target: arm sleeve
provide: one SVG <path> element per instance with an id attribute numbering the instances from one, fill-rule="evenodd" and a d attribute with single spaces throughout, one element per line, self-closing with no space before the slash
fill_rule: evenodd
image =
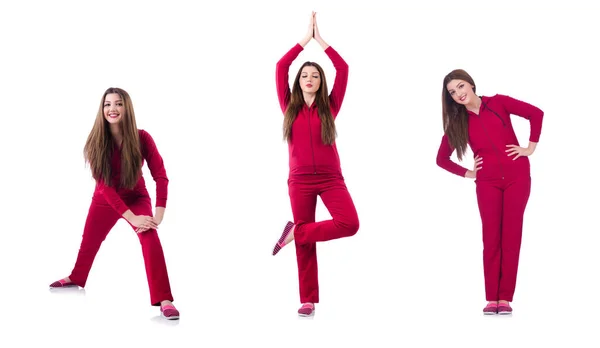
<path id="1" fill-rule="evenodd" d="M 289 85 L 289 69 L 291 65 L 303 49 L 303 47 L 299 44 L 297 44 L 289 50 L 276 64 L 276 88 L 279 102 L 282 112 L 285 113 L 290 97 L 291 93 Z"/>
<path id="2" fill-rule="evenodd" d="M 349 70 L 349 66 L 333 47 L 329 46 L 325 51 L 328 56 L 333 64 L 336 71 L 336 75 L 334 83 L 332 90 L 330 94 L 330 104 L 335 117 L 340 110 L 345 94 L 347 85 Z"/>
<path id="3" fill-rule="evenodd" d="M 147 164 L 151 174 L 156 184 L 156 207 L 166 207 L 168 192 L 168 185 L 169 181 L 166 172 L 163 160 L 152 137 L 145 131 L 140 131 L 140 141 L 142 148 L 142 154 Z"/>
<path id="4" fill-rule="evenodd" d="M 505 95 L 497 95 L 501 102 L 506 112 L 525 118 L 530 121 L 530 134 L 529 141 L 538 143 L 541 134 L 544 112 L 540 109 L 532 105 Z"/>
<path id="5" fill-rule="evenodd" d="M 451 156 L 455 150 L 450 144 L 447 135 L 443 135 L 440 146 L 438 152 L 436 162 L 438 166 L 448 171 L 449 172 L 459 176 L 465 177 L 468 169 L 463 167 L 451 160 Z"/>
<path id="6" fill-rule="evenodd" d="M 122 216 L 129 208 L 125 203 L 120 197 L 116 191 L 114 187 L 107 186 L 104 180 L 96 180 L 97 187 L 104 197 L 108 203 L 118 214 Z"/>

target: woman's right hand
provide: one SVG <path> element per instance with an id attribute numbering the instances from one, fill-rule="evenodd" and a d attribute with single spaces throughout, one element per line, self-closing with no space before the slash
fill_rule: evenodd
<path id="1" fill-rule="evenodd" d="M 299 42 L 302 47 L 303 47 L 313 38 L 314 34 L 314 25 L 315 17 L 315 13 L 314 10 L 311 14 L 310 20 L 307 32 L 304 38 Z"/>
<path id="2" fill-rule="evenodd" d="M 138 215 L 134 215 L 131 219 L 127 220 L 136 228 L 136 232 L 138 233 L 151 229 L 157 229 L 158 227 L 153 217 L 152 216 Z"/>
<path id="3" fill-rule="evenodd" d="M 482 168 L 481 166 L 482 162 L 482 158 L 478 156 L 475 157 L 474 169 L 472 170 L 468 170 L 464 177 L 468 178 L 475 179 L 477 171 L 478 171 Z"/>

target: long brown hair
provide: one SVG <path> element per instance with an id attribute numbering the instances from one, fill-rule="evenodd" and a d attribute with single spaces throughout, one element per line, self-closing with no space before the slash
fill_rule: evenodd
<path id="1" fill-rule="evenodd" d="M 321 124 L 321 137 L 324 144 L 329 145 L 333 144 L 337 135 L 334 119 L 330 107 L 328 91 L 325 75 L 323 70 L 317 63 L 311 62 L 306 62 L 300 67 L 293 84 L 290 101 L 286 110 L 284 118 L 283 127 L 284 139 L 289 142 L 291 141 L 291 131 L 292 125 L 305 102 L 299 82 L 303 68 L 307 66 L 312 66 L 316 68 L 320 76 L 320 86 L 316 95 L 315 100 Z"/>
<path id="2" fill-rule="evenodd" d="M 112 168 L 111 167 L 111 158 L 115 144 L 115 140 L 112 135 L 109 127 L 109 123 L 105 120 L 104 113 L 104 107 L 105 99 L 108 94 L 118 94 L 122 99 L 125 112 L 121 117 L 119 128 L 123 138 L 121 150 L 121 157 L 120 186 L 125 188 L 132 189 L 137 182 L 141 173 L 142 162 L 143 158 L 141 153 L 139 136 L 132 102 L 128 93 L 123 89 L 111 87 L 104 92 L 96 117 L 95 122 L 86 142 L 84 149 L 84 159 L 90 164 L 92 175 L 96 180 L 102 180 L 108 186 L 112 186 L 111 181 Z"/>
<path id="3" fill-rule="evenodd" d="M 475 83 L 471 76 L 465 71 L 461 69 L 457 69 L 450 72 L 443 80 L 442 100 L 443 127 L 451 146 L 456 149 L 458 159 L 461 160 L 467 149 L 468 141 L 468 115 L 466 107 L 454 101 L 447 88 L 449 82 L 456 79 L 464 80 L 473 86 L 473 90 L 475 93 Z"/>

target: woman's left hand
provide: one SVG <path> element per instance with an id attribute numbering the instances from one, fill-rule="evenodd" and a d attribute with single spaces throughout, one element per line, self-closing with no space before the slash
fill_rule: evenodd
<path id="1" fill-rule="evenodd" d="M 142 233 L 147 231 L 151 229 L 150 228 L 140 227 L 135 230 L 136 233 Z M 159 225 L 161 221 L 156 219 L 156 217 L 152 217 L 152 220 L 156 226 L 156 229 L 158 229 L 158 225 Z"/>
<path id="2" fill-rule="evenodd" d="M 533 154 L 534 150 L 530 148 L 524 148 L 517 145 L 507 145 L 508 149 L 506 151 L 508 156 L 516 156 L 512 159 L 515 160 L 520 157 L 525 156 L 529 156 Z"/>
<path id="3" fill-rule="evenodd" d="M 322 38 L 319 31 L 316 18 L 316 12 L 314 12 L 313 15 L 313 21 L 314 29 L 313 38 L 320 44 L 323 49 L 324 50 L 328 48 L 329 46 Z"/>
<path id="4" fill-rule="evenodd" d="M 164 216 L 165 208 L 163 207 L 156 207 L 155 215 L 152 218 L 152 220 L 157 227 L 158 229 L 158 225 L 162 222 Z M 136 233 L 141 233 L 145 232 L 149 230 L 149 228 L 138 228 L 137 230 L 136 228 Z"/>

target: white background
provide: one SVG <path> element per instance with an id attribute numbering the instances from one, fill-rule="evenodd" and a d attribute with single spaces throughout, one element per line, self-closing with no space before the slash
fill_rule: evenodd
<path id="1" fill-rule="evenodd" d="M 599 56 L 596 47 L 599 25 L 596 7 L 575 1 L 557 3 L 526 1 L 485 2 L 469 1 L 384 5 L 372 0 L 359 4 L 322 1 L 268 2 L 185 2 L 82 1 L 12 2 L 0 6 L 1 193 L 0 261 L 2 305 L 0 316 L 2 339 L 15 347 L 36 343 L 56 347 L 66 344 L 97 346 L 119 343 L 147 347 L 295 346 L 338 347 L 352 343 L 371 347 L 472 346 L 540 346 L 551 342 L 576 347 L 596 346 L 598 275 L 598 198 L 597 155 Z M 272 258 L 271 249 L 291 215 L 287 190 L 288 152 L 281 135 L 282 117 L 275 92 L 275 62 L 305 34 L 310 12 L 315 9 L 322 36 L 350 65 L 349 85 L 337 122 L 342 169 L 359 214 L 361 229 L 355 237 L 318 245 L 321 299 L 313 320 L 299 320 L 296 263 L 293 245 Z M 474 77 L 479 95 L 506 94 L 538 106 L 546 112 L 538 151 L 531 157 L 533 186 L 525 220 L 519 275 L 512 317 L 483 317 L 484 296 L 480 223 L 473 183 L 437 168 L 435 158 L 442 134 L 440 95 L 443 76 L 454 68 L 464 68 Z M 124 220 L 112 230 L 96 258 L 85 291 L 49 293 L 48 284 L 71 273 L 94 186 L 81 152 L 106 87 L 124 87 L 133 99 L 139 129 L 146 129 L 154 138 L 165 161 L 170 181 L 167 213 L 159 231 L 181 320 L 174 323 L 158 318 L 159 310 L 150 306 L 139 241 Z M 291 78 L 304 60 L 318 61 L 324 68 L 331 88 L 335 69 L 316 42 L 312 41 L 291 67 Z M 521 145 L 528 144 L 529 126 L 525 119 L 512 117 Z M 319 203 L 316 219 L 329 219 L 326 209 Z M 149 191 L 154 201 L 154 182 L 144 168 Z"/>

